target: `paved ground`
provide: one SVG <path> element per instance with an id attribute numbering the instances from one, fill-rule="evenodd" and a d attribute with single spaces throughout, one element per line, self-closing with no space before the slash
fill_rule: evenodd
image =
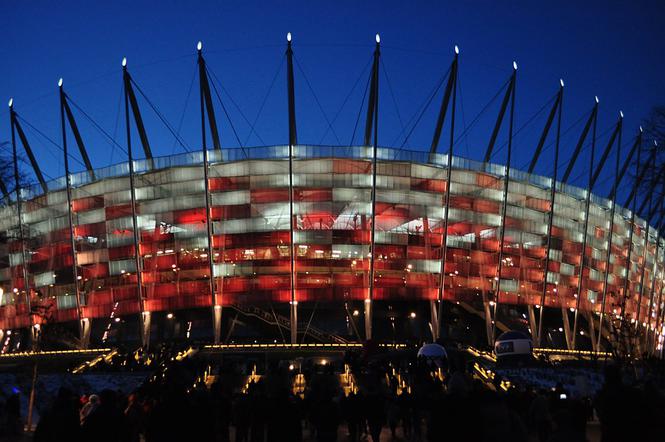
<path id="1" fill-rule="evenodd" d="M 395 438 L 392 439 L 389 428 L 384 428 L 382 432 L 380 441 L 385 442 L 417 442 L 412 440 L 410 441 L 404 437 L 400 428 L 398 430 Z M 600 428 L 598 422 L 590 422 L 587 426 L 587 442 L 600 442 Z M 0 437 L 0 442 L 28 442 L 32 440 L 32 435 L 28 433 L 17 439 L 9 439 Z M 348 436 L 345 425 L 340 427 L 337 441 L 342 442 L 348 441 Z M 308 428 L 304 428 L 303 442 L 315 442 L 312 437 Z M 369 441 L 373 442 L 369 436 L 365 439 L 361 439 L 361 441 Z M 231 441 L 234 440 L 233 430 L 232 428 Z M 534 437 L 531 441 L 538 442 Z"/>

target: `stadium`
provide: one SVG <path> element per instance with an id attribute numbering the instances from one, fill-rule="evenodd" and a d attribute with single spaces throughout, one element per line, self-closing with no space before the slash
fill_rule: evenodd
<path id="1" fill-rule="evenodd" d="M 584 143 L 596 144 L 597 102 L 585 125 L 567 171 L 557 171 L 563 80 L 528 171 L 511 168 L 514 100 L 517 65 L 513 68 L 484 162 L 458 156 L 440 135 L 445 124 L 454 129 L 458 50 L 449 71 L 432 143 L 419 151 L 381 145 L 377 140 L 380 42 L 377 36 L 362 144 L 351 146 L 302 145 L 297 139 L 291 40 L 287 48 L 289 140 L 282 145 L 225 149 L 220 145 L 209 80 L 200 44 L 198 54 L 203 149 L 197 152 L 158 157 L 151 153 L 129 71 L 123 61 L 127 160 L 104 168 L 92 168 L 61 81 L 60 88 L 64 157 L 68 175 L 53 181 L 44 181 L 12 102 L 10 106 L 15 184 L 19 183 L 16 151 L 25 148 L 39 182 L 28 187 L 3 183 L 6 204 L 0 210 L 0 327 L 4 352 L 27 347 L 51 327 L 70 332 L 72 345 L 84 348 L 131 341 L 144 344 L 169 339 L 188 339 L 214 343 L 325 343 L 396 342 L 452 339 L 487 348 L 502 331 L 520 330 L 530 334 L 535 346 L 606 352 L 619 346 L 620 335 L 635 334 L 628 343 L 642 352 L 660 352 L 663 336 L 664 243 L 652 214 L 637 216 L 635 189 L 626 204 L 615 203 L 618 186 L 640 186 L 629 182 L 627 170 L 643 144 L 640 131 L 629 153 L 620 154 L 622 126 L 620 117 L 608 145 L 591 156 L 588 188 L 568 184 L 569 174 Z M 508 163 L 494 164 L 488 161 L 500 129 L 508 130 Z M 611 194 L 602 196 L 593 188 L 602 167 L 617 168 Z M 87 169 L 78 173 L 68 170 L 67 144 L 79 148 Z M 531 173 L 538 160 L 555 163 L 554 176 L 546 177 Z M 555 142 L 554 158 L 544 158 L 544 142 Z M 129 136 L 132 123 L 139 134 L 139 141 Z M 139 143 L 145 156 L 135 155 Z"/>

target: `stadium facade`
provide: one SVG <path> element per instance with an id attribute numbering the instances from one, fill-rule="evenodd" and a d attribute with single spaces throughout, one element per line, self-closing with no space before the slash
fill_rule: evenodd
<path id="1" fill-rule="evenodd" d="M 357 146 L 311 146 L 297 143 L 289 40 L 289 144 L 268 147 L 226 148 L 220 147 L 205 65 L 200 50 L 203 150 L 158 158 L 151 155 L 126 66 L 124 72 L 129 161 L 104 168 L 73 172 L 57 180 L 24 187 L 0 211 L 0 330 L 8 343 L 8 331 L 30 330 L 34 339 L 45 323 L 75 324 L 83 346 L 106 339 L 127 321 L 128 333 L 147 343 L 172 322 L 177 322 L 179 335 L 196 333 L 218 343 L 226 341 L 251 320 L 273 325 L 261 338 L 296 343 L 307 339 L 330 340 L 401 339 L 394 320 L 427 324 L 434 339 L 444 330 L 443 305 L 461 305 L 483 318 L 489 342 L 516 311 L 539 345 L 549 345 L 544 316 L 562 328 L 568 348 L 580 348 L 579 337 L 586 334 L 593 349 L 608 346 L 617 320 L 644 332 L 643 344 L 655 351 L 662 339 L 665 242 L 653 225 L 610 199 L 551 177 L 544 177 L 505 166 L 462 158 L 436 149 L 451 94 L 453 120 L 457 61 L 455 56 L 432 150 L 416 151 L 378 146 L 378 40 L 369 98 L 364 144 Z M 63 143 L 67 149 L 66 122 L 81 149 L 80 136 L 61 83 Z M 132 158 L 129 125 L 132 114 L 147 158 Z M 515 67 L 495 132 L 499 131 L 505 110 L 514 106 Z M 12 107 L 12 129 L 29 149 L 15 112 Z M 548 124 L 561 109 L 563 84 Z"/>

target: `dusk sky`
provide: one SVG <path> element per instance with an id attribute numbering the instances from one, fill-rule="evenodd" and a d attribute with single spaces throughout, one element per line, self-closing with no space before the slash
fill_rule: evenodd
<path id="1" fill-rule="evenodd" d="M 122 104 L 121 59 L 127 56 L 129 69 L 137 83 L 186 142 L 186 149 L 200 150 L 200 122 L 195 44 L 202 39 L 207 63 L 223 86 L 222 99 L 242 143 L 246 146 L 287 143 L 286 69 L 283 63 L 287 31 L 293 34 L 299 143 L 349 145 L 367 80 L 375 33 L 381 34 L 383 64 L 380 83 L 379 145 L 401 146 L 424 102 L 451 63 L 454 44 L 460 47 L 460 90 L 456 131 L 459 136 L 508 79 L 515 59 L 518 65 L 515 131 L 523 128 L 515 137 L 514 167 L 524 168 L 530 159 L 549 109 L 545 106 L 558 89 L 559 78 L 565 79 L 562 150 L 562 165 L 568 159 L 581 130 L 580 120 L 592 109 L 595 94 L 600 98 L 598 149 L 602 149 L 621 109 L 626 114 L 623 142 L 626 151 L 640 123 L 654 105 L 665 105 L 665 39 L 662 31 L 665 20 L 665 4 L 657 1 L 573 1 L 551 2 L 515 1 L 413 2 L 397 1 L 369 2 L 347 1 L 232 2 L 120 1 L 110 2 L 64 1 L 57 2 L 5 0 L 0 6 L 0 67 L 0 142 L 10 140 L 7 101 L 12 96 L 19 115 L 60 145 L 61 139 L 56 80 L 63 76 L 65 88 L 74 101 L 122 146 L 126 145 Z M 499 96 L 454 147 L 458 155 L 481 160 L 501 102 Z M 125 153 L 114 147 L 78 112 L 74 111 L 95 168 L 123 161 Z M 155 157 L 184 152 L 141 96 L 139 100 Z M 30 127 L 24 127 L 45 172 L 51 178 L 64 174 L 62 152 Z M 404 147 L 428 150 L 442 94 L 440 90 Z M 240 145 L 217 101 L 217 113 L 224 148 Z M 536 171 L 550 175 L 552 148 L 547 149 Z M 579 163 L 572 176 L 575 184 L 586 185 L 585 163 Z M 606 187 L 613 165 L 605 169 L 598 187 Z M 499 149 L 492 161 L 504 163 L 506 150 Z M 496 147 L 507 140 L 507 120 Z M 83 165 L 75 159 L 71 168 L 81 170 Z M 248 122 L 257 120 L 254 135 Z M 72 156 L 80 158 L 72 142 Z M 326 119 L 334 122 L 330 131 Z"/>

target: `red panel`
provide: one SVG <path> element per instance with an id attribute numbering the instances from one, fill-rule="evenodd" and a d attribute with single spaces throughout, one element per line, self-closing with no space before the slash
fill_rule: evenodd
<path id="1" fill-rule="evenodd" d="M 251 190 L 250 197 L 251 203 L 266 203 L 285 202 L 289 202 L 289 193 L 288 189 L 255 189 Z"/>
<path id="2" fill-rule="evenodd" d="M 122 205 L 118 205 L 105 208 L 105 213 L 106 220 L 111 220 L 124 217 L 132 216 L 131 204 L 126 204 Z M 138 205 L 137 208 L 138 211 Z"/>
<path id="3" fill-rule="evenodd" d="M 243 176 L 241 177 L 209 177 L 209 188 L 211 192 L 224 191 L 249 189 L 249 185 L 250 181 L 248 176 Z"/>
<path id="4" fill-rule="evenodd" d="M 104 198 L 100 196 L 91 196 L 72 200 L 72 210 L 75 212 L 81 212 L 94 209 L 100 208 L 104 206 Z"/>

